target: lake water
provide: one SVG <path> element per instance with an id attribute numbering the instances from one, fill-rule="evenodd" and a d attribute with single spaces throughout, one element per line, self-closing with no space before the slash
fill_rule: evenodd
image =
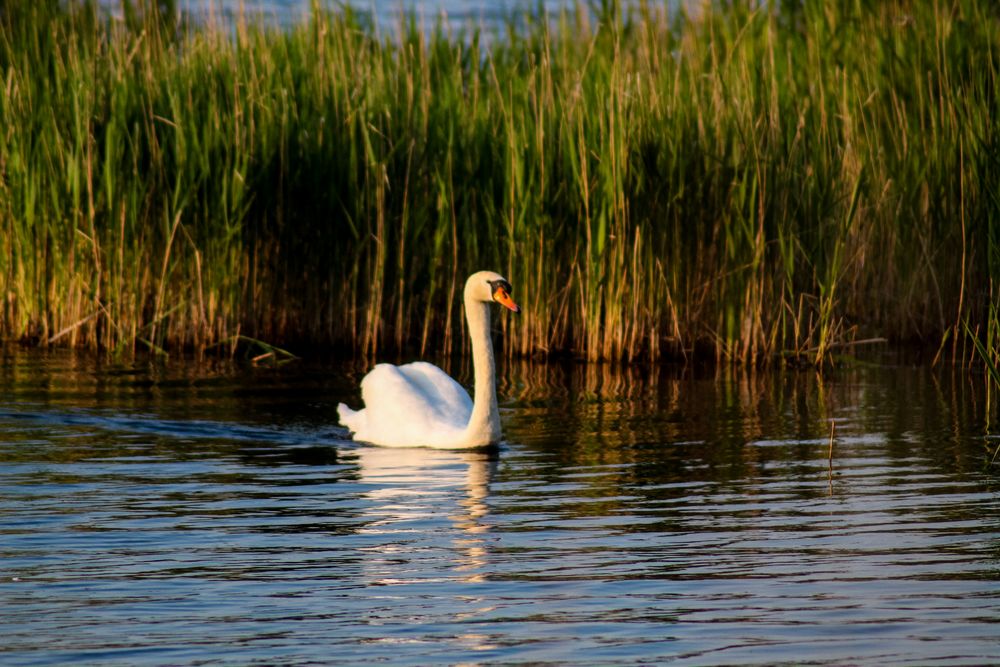
<path id="1" fill-rule="evenodd" d="M 381 32 L 393 35 L 403 17 L 414 16 L 428 29 L 441 20 L 446 27 L 456 33 L 479 27 L 488 30 L 501 29 L 511 21 L 517 25 L 524 16 L 538 17 L 544 14 L 553 19 L 564 11 L 575 12 L 578 5 L 585 10 L 600 8 L 600 3 L 580 0 L 319 0 L 318 6 L 337 11 L 348 5 L 362 16 L 372 18 Z M 296 24 L 312 14 L 313 0 L 176 0 L 176 8 L 194 17 L 210 16 L 230 21 L 240 16 L 271 25 L 287 26 Z M 701 0 L 656 0 L 646 4 L 658 11 L 677 12 L 682 6 L 691 14 L 698 14 Z M 121 0 L 98 0 L 98 4 L 106 8 L 113 15 L 121 15 Z M 624 12 L 634 11 L 642 4 L 637 0 L 622 0 L 620 4 Z"/>
<path id="2" fill-rule="evenodd" d="M 362 14 L 371 15 L 381 22 L 392 25 L 401 15 L 410 14 L 433 21 L 437 17 L 445 16 L 456 25 L 501 22 L 506 18 L 521 13 L 536 13 L 539 7 L 552 15 L 557 15 L 562 9 L 573 7 L 573 0 L 485 0 L 348 0 L 344 2 L 320 2 L 318 6 L 336 9 L 347 4 Z M 178 6 L 196 14 L 211 9 L 224 15 L 236 16 L 240 14 L 263 17 L 280 23 L 293 22 L 312 13 L 312 0 L 178 0 Z"/>
<path id="3" fill-rule="evenodd" d="M 0 664 L 175 665 L 230 664 L 650 664 L 980 664 L 1000 661 L 1000 484 L 989 458 L 999 441 L 987 437 L 983 385 L 963 372 L 882 363 L 820 377 L 811 372 L 747 375 L 676 369 L 615 371 L 607 367 L 504 364 L 500 385 L 505 441 L 496 452 L 403 451 L 357 445 L 335 423 L 336 402 L 357 403 L 358 365 L 302 362 L 276 369 L 174 362 L 165 366 L 104 364 L 70 353 L 8 352 L 0 362 Z M 832 468 L 828 457 L 831 423 L 836 423 Z M 453 373 L 468 382 L 469 369 L 457 364 Z"/>

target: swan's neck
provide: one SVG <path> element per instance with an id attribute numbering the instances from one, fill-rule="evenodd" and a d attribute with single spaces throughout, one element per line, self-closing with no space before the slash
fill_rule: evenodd
<path id="1" fill-rule="evenodd" d="M 495 362 L 490 332 L 490 313 L 489 304 L 475 299 L 466 299 L 465 307 L 472 347 L 474 375 L 474 405 L 466 433 L 467 438 L 471 446 L 492 444 L 498 441 L 501 433 L 495 383 Z"/>

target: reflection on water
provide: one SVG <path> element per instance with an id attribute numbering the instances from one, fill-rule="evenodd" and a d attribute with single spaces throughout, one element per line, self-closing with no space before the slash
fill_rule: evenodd
<path id="1" fill-rule="evenodd" d="M 487 526 L 483 521 L 488 512 L 486 504 L 490 475 L 495 469 L 497 460 L 494 454 L 479 452 L 434 451 L 364 447 L 353 452 L 361 477 L 370 488 L 364 495 L 369 507 L 366 515 L 369 520 L 359 534 L 386 538 L 365 558 L 370 584 L 381 585 L 408 581 L 408 575 L 421 576 L 420 570 L 412 570 L 399 561 L 399 555 L 407 553 L 415 533 L 419 538 L 426 522 L 445 517 L 450 524 L 449 555 L 451 570 L 442 572 L 446 580 L 454 578 L 467 582 L 481 581 L 486 555 Z"/>
<path id="2" fill-rule="evenodd" d="M 889 365 L 832 374 L 718 374 L 679 369 L 512 365 L 500 384 L 506 442 L 494 452 L 381 449 L 353 444 L 332 420 L 337 401 L 354 401 L 362 369 L 348 365 L 246 370 L 228 365 L 151 367 L 100 364 L 76 355 L 8 352 L 0 361 L 0 648 L 0 663 L 181 664 L 212 662 L 303 664 L 381 660 L 397 664 L 527 662 L 550 663 L 988 663 L 1000 660 L 995 621 L 1000 611 L 1000 502 L 981 386 L 963 374 Z M 448 370 L 470 382 L 468 366 L 458 361 Z M 831 422 L 836 424 L 832 466 L 829 459 Z"/>

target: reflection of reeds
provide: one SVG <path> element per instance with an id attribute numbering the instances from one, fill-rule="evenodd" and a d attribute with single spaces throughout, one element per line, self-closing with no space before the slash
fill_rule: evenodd
<path id="1" fill-rule="evenodd" d="M 991 430 L 991 420 L 995 406 L 994 394 L 1000 389 L 1000 315 L 995 301 L 991 299 L 981 335 L 978 327 L 974 332 L 966 321 L 964 326 L 966 338 L 971 341 L 976 355 L 985 372 L 985 430 L 988 434 Z M 991 463 L 995 463 L 1000 455 L 1000 444 L 993 449 Z"/>
<path id="2" fill-rule="evenodd" d="M 997 276 L 1000 169 L 996 168 L 1000 32 L 990 3 L 964 0 L 949 5 L 884 3 L 872 8 L 815 2 L 787 3 L 784 10 L 706 9 L 699 16 L 667 15 L 646 5 L 625 21 L 612 1 L 596 20 L 583 9 L 494 38 L 487 53 L 476 34 L 458 39 L 407 19 L 392 39 L 381 39 L 350 11 L 333 14 L 314 8 L 312 19 L 282 31 L 242 22 L 233 31 L 210 24 L 191 29 L 150 15 L 104 24 L 91 4 L 23 3 L 0 12 L 0 277 L 4 336 L 121 350 L 209 345 L 246 334 L 261 340 L 336 343 L 369 353 L 410 344 L 445 354 L 462 349 L 459 293 L 464 275 L 485 265 L 503 271 L 517 286 L 526 314 L 502 324 L 508 354 L 571 353 L 589 359 L 657 358 L 698 352 L 749 363 L 784 355 L 821 363 L 858 333 L 927 338 L 943 335 L 967 318 L 979 327 L 991 277 Z"/>
<path id="3" fill-rule="evenodd" d="M 831 424 L 828 453 L 828 481 L 830 493 L 832 494 L 833 488 L 833 469 L 834 447 L 835 440 L 834 439 L 836 422 L 831 420 L 830 424 Z"/>

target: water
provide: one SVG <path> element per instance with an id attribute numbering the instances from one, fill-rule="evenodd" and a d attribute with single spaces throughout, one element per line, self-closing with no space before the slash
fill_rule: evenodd
<path id="1" fill-rule="evenodd" d="M 456 28 L 466 27 L 470 25 L 502 25 L 505 20 L 519 14 L 537 14 L 539 8 L 552 16 L 557 16 L 561 10 L 572 8 L 574 0 L 521 0 L 350 0 L 346 2 L 320 2 L 318 6 L 335 9 L 348 5 L 360 13 L 372 16 L 383 27 L 394 27 L 402 16 L 413 15 L 432 23 L 439 17 L 446 17 L 449 24 Z M 290 24 L 309 16 L 312 11 L 311 0 L 178 0 L 178 7 L 196 15 L 211 10 L 223 16 L 256 16 L 280 24 Z"/>
<path id="2" fill-rule="evenodd" d="M 0 664 L 313 664 L 379 662 L 404 665 L 509 663 L 568 664 L 981 664 L 1000 660 L 1000 486 L 987 458 L 999 441 L 985 437 L 982 384 L 962 374 L 888 365 L 841 372 L 822 380 L 812 373 L 729 377 L 674 369 L 616 372 L 604 367 L 508 366 L 500 384 L 506 442 L 496 452 L 399 451 L 357 445 L 332 421 L 337 401 L 356 402 L 357 366 L 301 363 L 275 370 L 176 363 L 168 367 L 104 365 L 64 352 L 48 354 L 6 351 L 0 364 Z M 828 458 L 830 422 L 836 423 L 832 474 Z"/>
<path id="3" fill-rule="evenodd" d="M 394 35 L 403 18 L 414 16 L 424 28 L 432 28 L 438 21 L 455 35 L 477 29 L 485 29 L 487 42 L 490 32 L 502 30 L 508 25 L 523 25 L 525 16 L 539 18 L 545 16 L 553 19 L 565 11 L 572 13 L 580 6 L 595 16 L 592 10 L 600 7 L 600 2 L 589 3 L 584 0 L 482 0 L 320 0 L 317 6 L 337 11 L 348 5 L 362 17 L 371 19 L 381 34 Z M 177 0 L 176 7 L 187 15 L 199 19 L 209 17 L 233 22 L 240 17 L 270 25 L 289 27 L 307 19 L 313 11 L 313 0 Z M 659 0 L 645 4 L 659 11 L 674 13 L 683 8 L 691 16 L 700 12 L 700 0 Z M 107 9 L 112 16 L 122 16 L 121 0 L 98 0 L 98 4 Z M 637 0 L 626 0 L 621 3 L 623 16 L 637 13 L 642 3 Z"/>

